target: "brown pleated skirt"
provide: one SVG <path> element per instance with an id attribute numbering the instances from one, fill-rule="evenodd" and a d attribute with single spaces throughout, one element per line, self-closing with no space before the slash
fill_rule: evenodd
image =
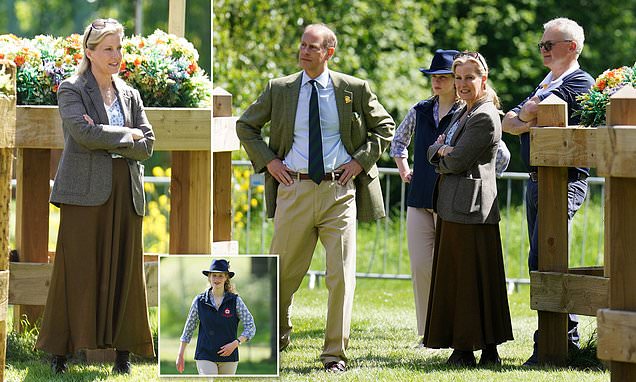
<path id="1" fill-rule="evenodd" d="M 98 206 L 61 205 L 61 216 L 52 278 L 40 332 L 36 347 L 53 354 L 62 355 L 74 352 L 79 349 L 115 348 L 132 352 L 142 356 L 150 357 L 154 355 L 153 343 L 148 318 L 143 263 L 142 218 L 135 213 L 132 198 L 129 169 L 125 159 L 113 159 L 113 179 L 111 196 L 105 204 Z"/>
<path id="2" fill-rule="evenodd" d="M 438 216 L 432 279 L 424 343 L 429 348 L 450 348 L 462 350 L 474 350 L 483 349 L 485 345 L 500 344 L 513 338 L 509 308 L 507 297 L 502 249 L 498 224 L 461 224 L 444 221 Z"/>

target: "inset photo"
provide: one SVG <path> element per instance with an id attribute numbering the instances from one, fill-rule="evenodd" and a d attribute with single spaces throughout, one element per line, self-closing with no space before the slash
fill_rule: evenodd
<path id="1" fill-rule="evenodd" d="M 178 256 L 161 256 L 159 266 L 159 336 L 158 355 L 160 376 L 249 376 L 274 377 L 279 375 L 278 332 L 278 257 L 274 255 L 208 256 L 194 255 Z"/>

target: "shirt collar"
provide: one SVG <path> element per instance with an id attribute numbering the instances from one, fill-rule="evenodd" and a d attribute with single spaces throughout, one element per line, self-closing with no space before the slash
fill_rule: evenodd
<path id="1" fill-rule="evenodd" d="M 580 66 L 578 62 L 576 62 L 558 78 L 554 79 L 553 77 L 553 73 L 549 72 L 548 74 L 541 83 L 540 87 L 544 89 L 552 86 L 549 86 L 555 83 L 561 83 L 563 79 L 564 78 L 568 75 L 572 73 L 580 68 Z"/>
<path id="2" fill-rule="evenodd" d="M 314 80 L 320 84 L 321 88 L 325 88 L 328 86 L 329 80 L 329 69 L 325 69 L 319 76 L 314 79 Z M 311 79 L 308 74 L 304 71 L 303 72 L 301 83 L 301 87 L 305 86 L 306 83 Z"/>

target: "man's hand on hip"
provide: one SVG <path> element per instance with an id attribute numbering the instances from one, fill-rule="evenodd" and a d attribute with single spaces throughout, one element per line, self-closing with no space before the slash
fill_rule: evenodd
<path id="1" fill-rule="evenodd" d="M 289 186 L 293 183 L 293 179 L 289 173 L 290 169 L 282 163 L 281 159 L 275 158 L 266 165 L 268 171 L 278 182 L 283 184 Z"/>
<path id="2" fill-rule="evenodd" d="M 336 171 L 342 171 L 338 182 L 340 185 L 344 185 L 351 179 L 356 179 L 354 178 L 364 170 L 357 160 L 353 159 L 352 160 L 340 166 Z"/>

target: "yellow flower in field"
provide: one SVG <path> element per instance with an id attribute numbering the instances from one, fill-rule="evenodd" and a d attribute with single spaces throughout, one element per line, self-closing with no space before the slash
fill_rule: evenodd
<path id="1" fill-rule="evenodd" d="M 161 194 L 158 199 L 159 203 L 159 206 L 163 207 L 170 204 L 169 199 L 166 194 Z"/>
<path id="2" fill-rule="evenodd" d="M 149 182 L 144 184 L 144 188 L 145 192 L 150 193 L 156 192 L 155 191 L 155 184 L 153 183 L 149 183 Z"/>
<path id="3" fill-rule="evenodd" d="M 239 211 L 236 211 L 234 215 L 234 221 L 237 222 L 241 222 L 243 218 L 244 215 L 243 212 Z"/>
<path id="4" fill-rule="evenodd" d="M 256 185 L 255 191 L 258 193 L 263 193 L 264 191 L 264 185 L 258 185 L 257 187 Z"/>
<path id="5" fill-rule="evenodd" d="M 159 166 L 155 166 L 152 170 L 152 172 L 153 176 L 157 177 L 161 177 L 165 176 L 164 174 L 164 170 Z"/>
<path id="6" fill-rule="evenodd" d="M 258 206 L 258 200 L 256 198 L 252 198 L 250 202 L 251 206 L 254 208 Z"/>
<path id="7" fill-rule="evenodd" d="M 250 175 L 250 171 L 248 170 L 244 170 L 242 176 L 243 174 L 243 178 L 248 179 L 249 179 Z"/>
<path id="8" fill-rule="evenodd" d="M 170 167 L 166 169 L 165 172 L 165 176 L 167 177 L 171 177 L 171 169 Z"/>

